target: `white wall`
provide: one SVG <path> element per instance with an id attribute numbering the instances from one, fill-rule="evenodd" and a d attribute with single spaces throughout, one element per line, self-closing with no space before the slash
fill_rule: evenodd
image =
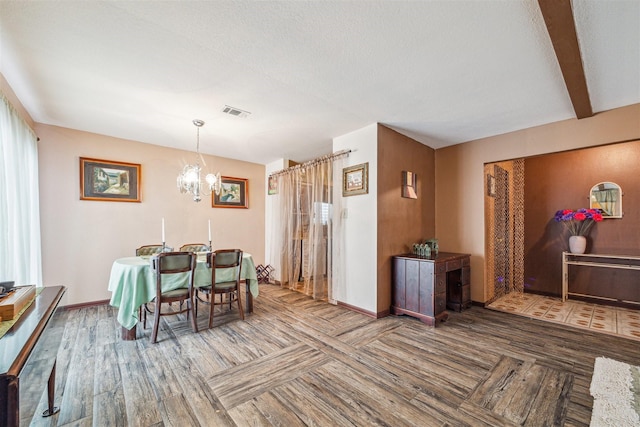
<path id="1" fill-rule="evenodd" d="M 340 219 L 344 221 L 345 243 L 345 252 L 343 262 L 346 269 L 344 273 L 344 287 L 336 291 L 334 298 L 341 302 L 373 313 L 377 313 L 377 279 L 376 275 L 377 255 L 377 131 L 378 125 L 375 123 L 364 128 L 333 139 L 333 152 L 345 149 L 353 150 L 344 161 L 344 167 L 352 166 L 363 163 L 369 162 L 369 194 L 344 197 L 342 195 L 342 182 L 336 183 L 334 187 L 334 198 L 342 197 L 341 201 L 343 211 Z M 339 272 L 333 271 L 334 277 L 339 276 Z"/>

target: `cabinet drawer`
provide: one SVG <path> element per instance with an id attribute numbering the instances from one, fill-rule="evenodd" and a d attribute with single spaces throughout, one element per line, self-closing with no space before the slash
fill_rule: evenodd
<path id="1" fill-rule="evenodd" d="M 440 273 L 435 275 L 435 285 L 433 293 L 437 294 L 441 293 L 446 292 L 447 282 L 447 277 L 446 273 Z"/>
<path id="2" fill-rule="evenodd" d="M 446 271 L 450 271 L 460 269 L 462 266 L 462 259 L 458 259 L 456 260 L 452 260 L 447 262 L 446 265 Z"/>
<path id="3" fill-rule="evenodd" d="M 446 292 L 443 293 L 435 294 L 434 299 L 435 306 L 434 309 L 434 315 L 436 316 L 446 310 Z"/>
<path id="4" fill-rule="evenodd" d="M 463 267 L 470 266 L 470 258 L 469 256 L 462 258 L 462 263 Z"/>
<path id="5" fill-rule="evenodd" d="M 437 262 L 435 266 L 435 273 L 443 273 L 447 271 L 447 267 L 445 262 Z"/>

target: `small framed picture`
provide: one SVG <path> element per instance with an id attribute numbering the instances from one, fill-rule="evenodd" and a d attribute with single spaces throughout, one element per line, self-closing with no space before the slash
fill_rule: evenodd
<path id="1" fill-rule="evenodd" d="M 277 185 L 278 185 L 276 176 L 270 175 L 268 178 L 268 195 L 272 195 L 277 194 L 278 190 Z"/>
<path id="2" fill-rule="evenodd" d="M 241 208 L 248 209 L 248 204 L 249 191 L 248 186 L 248 179 L 241 178 L 227 177 L 221 177 L 222 187 L 219 195 L 212 193 L 212 207 L 223 208 Z"/>
<path id="3" fill-rule="evenodd" d="M 490 197 L 495 197 L 496 195 L 496 181 L 494 176 L 489 174 L 487 174 L 487 195 Z"/>
<path id="4" fill-rule="evenodd" d="M 141 168 L 140 164 L 80 157 L 80 199 L 94 201 L 135 202 L 141 202 L 140 192 Z"/>
<path id="5" fill-rule="evenodd" d="M 407 198 L 413 199 L 417 199 L 417 176 L 415 173 L 408 171 L 402 171 L 402 197 Z"/>
<path id="6" fill-rule="evenodd" d="M 361 164 L 349 167 L 343 169 L 343 187 L 342 196 L 350 196 L 364 194 L 368 194 L 368 163 Z"/>

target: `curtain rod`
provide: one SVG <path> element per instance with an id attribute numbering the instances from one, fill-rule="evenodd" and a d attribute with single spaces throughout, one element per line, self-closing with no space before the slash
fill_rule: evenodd
<path id="1" fill-rule="evenodd" d="M 300 164 L 296 165 L 271 173 L 268 177 L 273 177 L 285 174 L 314 165 L 328 161 L 332 161 L 337 159 L 348 155 L 353 150 L 349 149 L 345 149 L 340 151 L 323 156 Z"/>

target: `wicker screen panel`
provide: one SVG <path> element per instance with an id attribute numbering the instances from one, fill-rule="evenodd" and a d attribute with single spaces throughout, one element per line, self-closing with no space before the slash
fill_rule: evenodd
<path id="1" fill-rule="evenodd" d="M 498 165 L 494 165 L 495 189 L 494 222 L 494 250 L 493 254 L 494 266 L 494 276 L 493 280 L 494 288 L 494 297 L 498 298 L 510 292 L 512 280 L 511 273 L 511 240 L 509 184 L 509 172 Z"/>
<path id="2" fill-rule="evenodd" d="M 524 222 L 525 208 L 524 210 L 525 173 L 524 175 L 525 163 L 524 159 L 513 160 L 513 187 L 512 208 L 514 213 L 513 230 L 514 241 L 513 248 L 513 263 L 514 267 L 513 272 L 513 282 L 512 291 L 523 293 L 524 289 Z"/>
<path id="3" fill-rule="evenodd" d="M 485 165 L 485 172 L 487 176 L 485 204 L 485 252 L 486 258 L 485 285 L 485 298 L 489 303 L 511 292 L 523 292 L 524 286 L 524 158 L 511 161 L 507 161 Z"/>

